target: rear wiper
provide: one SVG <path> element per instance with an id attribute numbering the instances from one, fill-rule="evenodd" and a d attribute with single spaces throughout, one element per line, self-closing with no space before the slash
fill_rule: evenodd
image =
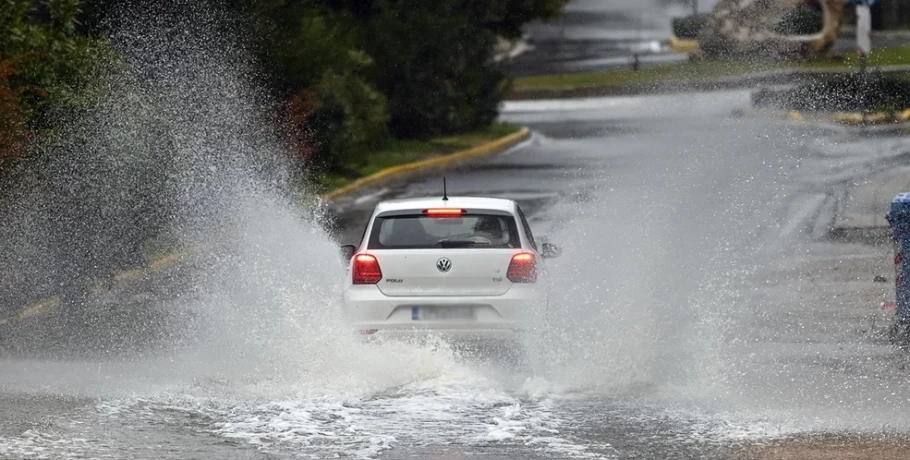
<path id="1" fill-rule="evenodd" d="M 442 248 L 454 248 L 471 247 L 481 245 L 485 246 L 489 243 L 483 243 L 467 240 L 445 240 L 437 243 L 438 246 Z"/>

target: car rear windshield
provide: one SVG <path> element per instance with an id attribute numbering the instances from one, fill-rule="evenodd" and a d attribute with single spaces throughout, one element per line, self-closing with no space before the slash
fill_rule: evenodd
<path id="1" fill-rule="evenodd" d="M 370 235 L 369 249 L 418 249 L 441 248 L 520 248 L 521 246 L 514 217 L 505 215 L 474 213 L 469 213 L 454 217 L 432 217 L 420 214 L 377 217 Z"/>

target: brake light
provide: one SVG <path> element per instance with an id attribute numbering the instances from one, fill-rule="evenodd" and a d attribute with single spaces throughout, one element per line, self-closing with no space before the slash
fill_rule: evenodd
<path id="1" fill-rule="evenodd" d="M 427 209 L 422 212 L 427 215 L 431 217 L 454 217 L 463 215 L 466 211 L 464 209 L 454 208 L 442 208 L 438 209 Z"/>
<path id="2" fill-rule="evenodd" d="M 535 283 L 537 280 L 537 262 L 534 253 L 520 253 L 513 256 L 507 272 L 507 278 L 514 283 Z"/>
<path id="3" fill-rule="evenodd" d="M 375 256 L 368 254 L 359 254 L 354 257 L 354 261 L 352 271 L 353 284 L 377 284 L 383 277 L 380 266 Z"/>

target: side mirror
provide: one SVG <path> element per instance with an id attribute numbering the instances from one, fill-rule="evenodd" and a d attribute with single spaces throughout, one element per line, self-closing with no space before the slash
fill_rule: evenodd
<path id="1" fill-rule="evenodd" d="M 345 245 L 340 247 L 340 253 L 342 260 L 346 263 L 352 258 L 356 251 L 356 247 L 353 245 Z"/>
<path id="2" fill-rule="evenodd" d="M 541 256 L 546 259 L 559 257 L 562 253 L 562 249 L 558 246 L 554 244 L 550 243 L 542 243 L 541 248 Z"/>

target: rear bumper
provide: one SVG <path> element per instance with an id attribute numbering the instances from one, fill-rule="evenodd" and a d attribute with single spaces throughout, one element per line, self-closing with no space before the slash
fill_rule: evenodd
<path id="1" fill-rule="evenodd" d="M 506 294 L 499 296 L 477 296 L 455 297 L 433 296 L 411 297 L 388 297 L 381 293 L 376 286 L 365 286 L 353 285 L 344 292 L 344 313 L 355 330 L 377 330 L 377 336 L 398 337 L 421 335 L 436 335 L 459 339 L 511 338 L 534 325 L 536 317 L 544 310 L 546 299 L 537 285 L 513 286 Z M 475 318 L 469 320 L 446 320 L 438 321 L 414 319 L 412 308 L 429 306 L 439 308 L 472 306 Z"/>

